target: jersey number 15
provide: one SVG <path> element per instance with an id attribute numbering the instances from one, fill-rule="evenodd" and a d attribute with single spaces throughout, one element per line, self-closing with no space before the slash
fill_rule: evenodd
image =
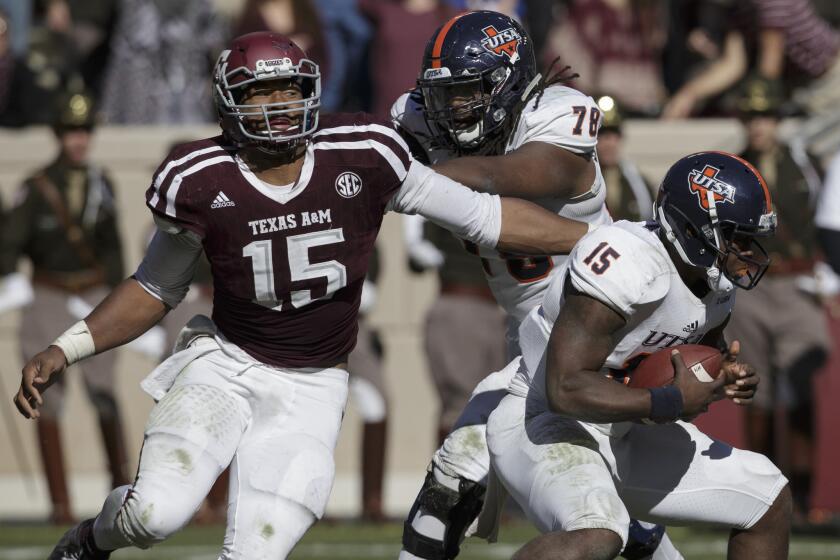
<path id="1" fill-rule="evenodd" d="M 337 261 L 333 260 L 315 263 L 309 262 L 309 248 L 344 242 L 343 228 L 325 230 L 286 237 L 291 282 L 324 278 L 327 282 L 326 294 L 318 298 L 313 298 L 311 289 L 292 290 L 289 298 L 294 308 L 304 307 L 313 301 L 332 297 L 333 293 L 347 285 L 347 276 L 346 267 Z M 251 258 L 254 277 L 255 296 L 254 303 L 279 311 L 282 309 L 282 301 L 276 294 L 273 262 L 272 239 L 253 241 L 243 248 L 243 256 Z"/>

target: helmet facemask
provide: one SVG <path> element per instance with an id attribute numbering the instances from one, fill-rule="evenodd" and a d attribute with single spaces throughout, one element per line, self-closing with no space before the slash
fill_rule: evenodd
<path id="1" fill-rule="evenodd" d="M 214 85 L 214 95 L 223 127 L 239 146 L 252 145 L 269 154 L 286 153 L 296 147 L 302 139 L 312 134 L 317 129 L 320 104 L 321 86 L 320 74 L 317 64 L 307 59 L 301 59 L 297 65 L 287 58 L 258 62 L 256 70 L 252 71 L 247 67 L 229 68 L 227 62 L 229 51 L 224 51 L 217 64 Z M 275 82 L 279 80 L 291 80 L 302 92 L 302 99 L 258 104 L 247 104 L 241 103 L 248 89 L 262 82 Z"/>
<path id="2" fill-rule="evenodd" d="M 444 140 L 449 144 L 448 148 L 460 155 L 469 154 L 476 155 L 490 153 L 500 148 L 499 141 L 504 139 L 505 124 L 510 114 L 496 103 L 497 95 L 501 92 L 512 73 L 510 66 L 502 65 L 483 72 L 452 77 L 447 68 L 425 69 L 422 79 L 417 80 L 425 101 L 424 115 L 431 130 L 441 131 Z"/>

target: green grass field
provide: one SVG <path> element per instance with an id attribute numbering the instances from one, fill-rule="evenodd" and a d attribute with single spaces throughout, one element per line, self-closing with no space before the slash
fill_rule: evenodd
<path id="1" fill-rule="evenodd" d="M 399 548 L 401 524 L 371 525 L 351 523 L 331 523 L 323 522 L 312 529 L 290 557 L 301 560 L 355 560 L 396 559 Z M 169 541 L 148 551 L 124 550 L 111 555 L 113 560 L 143 559 L 148 560 L 216 560 L 224 530 L 219 527 L 188 527 Z M 63 531 L 59 528 L 32 526 L 0 526 L 0 560 L 44 560 Z M 464 560 L 507 559 L 524 542 L 536 533 L 527 524 L 506 525 L 502 530 L 500 542 L 492 545 L 483 544 L 476 540 L 466 541 L 460 558 Z M 668 531 L 686 558 L 693 560 L 725 559 L 726 535 L 720 532 L 702 532 L 676 528 Z M 818 537 L 795 537 L 792 542 L 790 558 L 798 560 L 840 559 L 840 535 L 836 538 Z"/>

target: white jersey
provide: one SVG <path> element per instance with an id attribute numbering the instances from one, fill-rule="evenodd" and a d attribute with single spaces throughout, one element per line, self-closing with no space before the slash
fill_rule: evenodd
<path id="1" fill-rule="evenodd" d="M 576 289 L 606 304 L 624 317 L 627 324 L 615 334 L 615 347 L 604 363 L 604 373 L 614 370 L 625 370 L 641 357 L 671 346 L 697 343 L 712 329 L 724 323 L 734 304 L 734 291 L 722 292 L 711 291 L 700 300 L 683 282 L 656 231 L 657 225 L 649 223 L 620 221 L 587 234 L 575 247 L 562 271 L 552 280 L 541 305 L 534 309 L 522 323 L 519 332 L 523 358 L 521 367 L 510 386 L 510 392 L 546 406 L 544 357 L 553 325 L 563 305 L 563 287 L 567 277 Z M 613 433 L 622 429 L 621 424 L 615 424 Z"/>
<path id="2" fill-rule="evenodd" d="M 580 154 L 594 153 L 600 121 L 600 113 L 593 99 L 571 88 L 556 85 L 547 88 L 537 104 L 536 95 L 525 107 L 505 149 L 506 154 L 529 142 L 546 142 Z M 542 296 L 550 281 L 566 260 L 566 255 L 531 258 L 519 258 L 484 248 L 477 248 L 489 285 L 498 303 L 517 321 L 521 321 L 533 307 L 540 303 Z M 605 207 L 606 187 L 596 160 L 596 177 L 589 191 L 572 199 L 548 198 L 536 202 L 543 207 L 567 218 L 595 224 L 611 223 L 611 219 Z M 437 146 L 423 115 L 421 101 L 417 92 L 411 92 L 402 95 L 393 105 L 391 115 L 393 122 L 411 135 L 427 154 L 431 165 L 451 159 L 452 153 Z"/>

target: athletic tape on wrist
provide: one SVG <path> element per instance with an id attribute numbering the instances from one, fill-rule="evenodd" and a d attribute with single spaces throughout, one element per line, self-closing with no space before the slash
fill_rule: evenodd
<path id="1" fill-rule="evenodd" d="M 658 423 L 671 422 L 677 420 L 681 416 L 683 408 L 683 402 L 682 395 L 678 387 L 672 385 L 649 389 L 651 397 L 651 406 L 649 418 L 653 421 Z"/>
<path id="2" fill-rule="evenodd" d="M 55 340 L 52 345 L 56 346 L 61 349 L 65 356 L 68 366 L 95 354 L 94 341 L 86 323 L 83 319 L 72 326 Z"/>

